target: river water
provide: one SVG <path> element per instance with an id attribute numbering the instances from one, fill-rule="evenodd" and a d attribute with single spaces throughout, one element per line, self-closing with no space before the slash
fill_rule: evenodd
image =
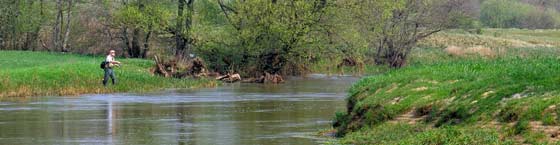
<path id="1" fill-rule="evenodd" d="M 269 145 L 282 144 L 307 145 L 324 143 L 326 139 L 316 135 L 318 131 L 329 129 L 335 111 L 344 111 L 346 91 L 357 78 L 349 77 L 330 77 L 318 75 L 313 75 L 307 78 L 293 78 L 283 84 L 227 84 L 214 88 L 171 90 L 141 94 L 118 94 L 86 95 L 74 97 L 40 97 L 24 100 L 4 101 L 0 102 L 0 144 L 9 144 L 13 145 L 22 144 L 184 144 L 217 145 L 224 144 L 247 145 L 256 144 Z"/>

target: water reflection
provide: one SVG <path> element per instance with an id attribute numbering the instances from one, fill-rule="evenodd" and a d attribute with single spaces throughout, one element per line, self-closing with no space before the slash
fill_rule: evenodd
<path id="1" fill-rule="evenodd" d="M 248 84 L 229 84 L 223 87 L 192 90 L 174 90 L 144 94 L 127 94 L 87 95 L 80 97 L 43 97 L 28 101 L 2 102 L 0 106 L 0 144 L 190 144 L 318 144 L 322 141 L 312 135 L 322 129 L 328 128 L 333 115 L 335 111 L 344 109 L 344 98 L 346 89 L 356 78 L 346 78 L 294 79 L 286 84 L 276 85 Z"/>

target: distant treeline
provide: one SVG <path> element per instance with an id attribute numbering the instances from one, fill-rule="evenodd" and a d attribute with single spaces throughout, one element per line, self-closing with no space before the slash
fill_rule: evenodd
<path id="1" fill-rule="evenodd" d="M 484 0 L 480 6 L 480 20 L 485 26 L 495 28 L 518 28 L 541 29 L 557 29 L 560 25 L 560 1 L 556 0 L 523 0 L 519 1 L 513 0 Z"/>
<path id="2" fill-rule="evenodd" d="M 123 57 L 146 58 L 156 55 L 172 57 L 178 59 L 188 59 L 193 56 L 203 58 L 212 70 L 223 72 L 236 71 L 248 75 L 256 75 L 264 72 L 286 74 L 298 74 L 308 72 L 310 65 L 321 63 L 337 67 L 342 65 L 381 64 L 397 67 L 405 65 L 409 53 L 419 40 L 446 29 L 458 29 L 479 30 L 484 27 L 511 28 L 554 28 L 558 27 L 558 4 L 557 0 L 423 0 L 377 0 L 355 1 L 314 0 L 142 0 L 0 0 L 0 50 L 19 50 L 71 52 L 83 54 L 103 54 L 109 49 L 115 49 Z"/>

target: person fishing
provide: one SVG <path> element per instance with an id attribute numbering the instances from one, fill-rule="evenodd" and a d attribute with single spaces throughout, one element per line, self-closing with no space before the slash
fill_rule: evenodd
<path id="1" fill-rule="evenodd" d="M 116 83 L 116 78 L 113 69 L 113 67 L 120 66 L 121 63 L 120 62 L 115 60 L 115 54 L 116 54 L 115 50 L 110 50 L 108 55 L 106 57 L 105 61 L 103 62 L 101 67 L 104 69 L 104 74 L 103 85 L 106 86 L 109 78 L 110 77 L 112 81 L 112 84 L 115 85 Z"/>

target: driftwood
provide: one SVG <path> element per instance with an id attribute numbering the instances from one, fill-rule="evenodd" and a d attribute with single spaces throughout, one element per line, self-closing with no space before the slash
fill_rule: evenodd
<path id="1" fill-rule="evenodd" d="M 169 77 L 174 76 L 172 75 L 176 73 L 176 61 L 173 61 L 165 62 L 161 60 L 156 56 L 154 58 L 155 62 L 155 66 L 150 70 L 152 74 L 155 74 L 160 75 L 165 77 Z"/>
<path id="2" fill-rule="evenodd" d="M 265 73 L 263 81 L 263 83 L 283 83 L 284 81 L 283 77 L 281 75 L 275 74 L 272 75 L 268 73 Z"/>
<path id="3" fill-rule="evenodd" d="M 341 63 L 340 63 L 336 66 L 339 68 L 343 66 L 356 66 L 361 65 L 361 63 L 357 61 L 353 58 L 347 57 L 348 58 L 344 58 Z"/>
<path id="4" fill-rule="evenodd" d="M 341 69 L 341 68 L 346 66 L 351 67 L 357 67 L 359 72 L 363 72 L 364 67 L 364 63 L 355 59 L 350 57 L 347 57 L 343 59 L 342 62 L 337 65 L 337 69 L 340 69 L 340 74 L 344 74 L 344 69 Z"/>
<path id="5" fill-rule="evenodd" d="M 155 55 L 154 59 L 155 63 L 154 67 L 150 69 L 151 73 L 155 75 L 159 75 L 165 77 L 172 77 L 179 78 L 192 77 L 196 78 L 201 77 L 215 77 L 215 79 L 228 83 L 232 83 L 240 81 L 246 83 L 283 83 L 284 81 L 283 76 L 276 74 L 265 73 L 258 78 L 254 78 L 242 79 L 240 75 L 236 73 L 223 75 L 217 72 L 208 72 L 205 64 L 203 60 L 199 58 L 195 58 L 188 61 L 180 61 L 174 60 L 164 61 Z"/>
<path id="6" fill-rule="evenodd" d="M 199 58 L 195 58 L 191 60 L 184 62 L 186 61 L 178 61 L 173 59 L 168 61 L 164 61 L 159 58 L 156 55 L 154 58 L 155 62 L 155 66 L 150 70 L 152 74 L 159 75 L 165 77 L 173 77 L 177 78 L 192 77 L 204 77 L 208 75 L 206 67 L 203 61 Z"/>
<path id="7" fill-rule="evenodd" d="M 204 77 L 208 76 L 208 72 L 207 71 L 206 66 L 202 60 L 203 59 L 198 58 L 194 58 L 186 63 L 186 70 L 182 72 L 175 75 L 175 77 L 180 78 L 188 77 L 189 76 L 198 78 L 199 77 Z"/>
<path id="8" fill-rule="evenodd" d="M 236 73 L 237 74 L 225 74 L 227 75 L 217 77 L 216 79 L 221 81 L 229 83 L 233 83 L 239 81 L 241 81 L 241 77 L 240 75 Z"/>
<path id="9" fill-rule="evenodd" d="M 249 78 L 242 81 L 244 83 L 272 83 L 276 84 L 279 83 L 283 83 L 285 81 L 281 75 L 275 74 L 265 73 L 265 74 L 261 76 L 258 78 Z"/>
<path id="10" fill-rule="evenodd" d="M 203 77 L 208 76 L 208 72 L 205 65 L 203 60 L 197 57 L 192 60 L 190 64 L 191 64 L 189 69 L 191 74 L 197 77 Z"/>

